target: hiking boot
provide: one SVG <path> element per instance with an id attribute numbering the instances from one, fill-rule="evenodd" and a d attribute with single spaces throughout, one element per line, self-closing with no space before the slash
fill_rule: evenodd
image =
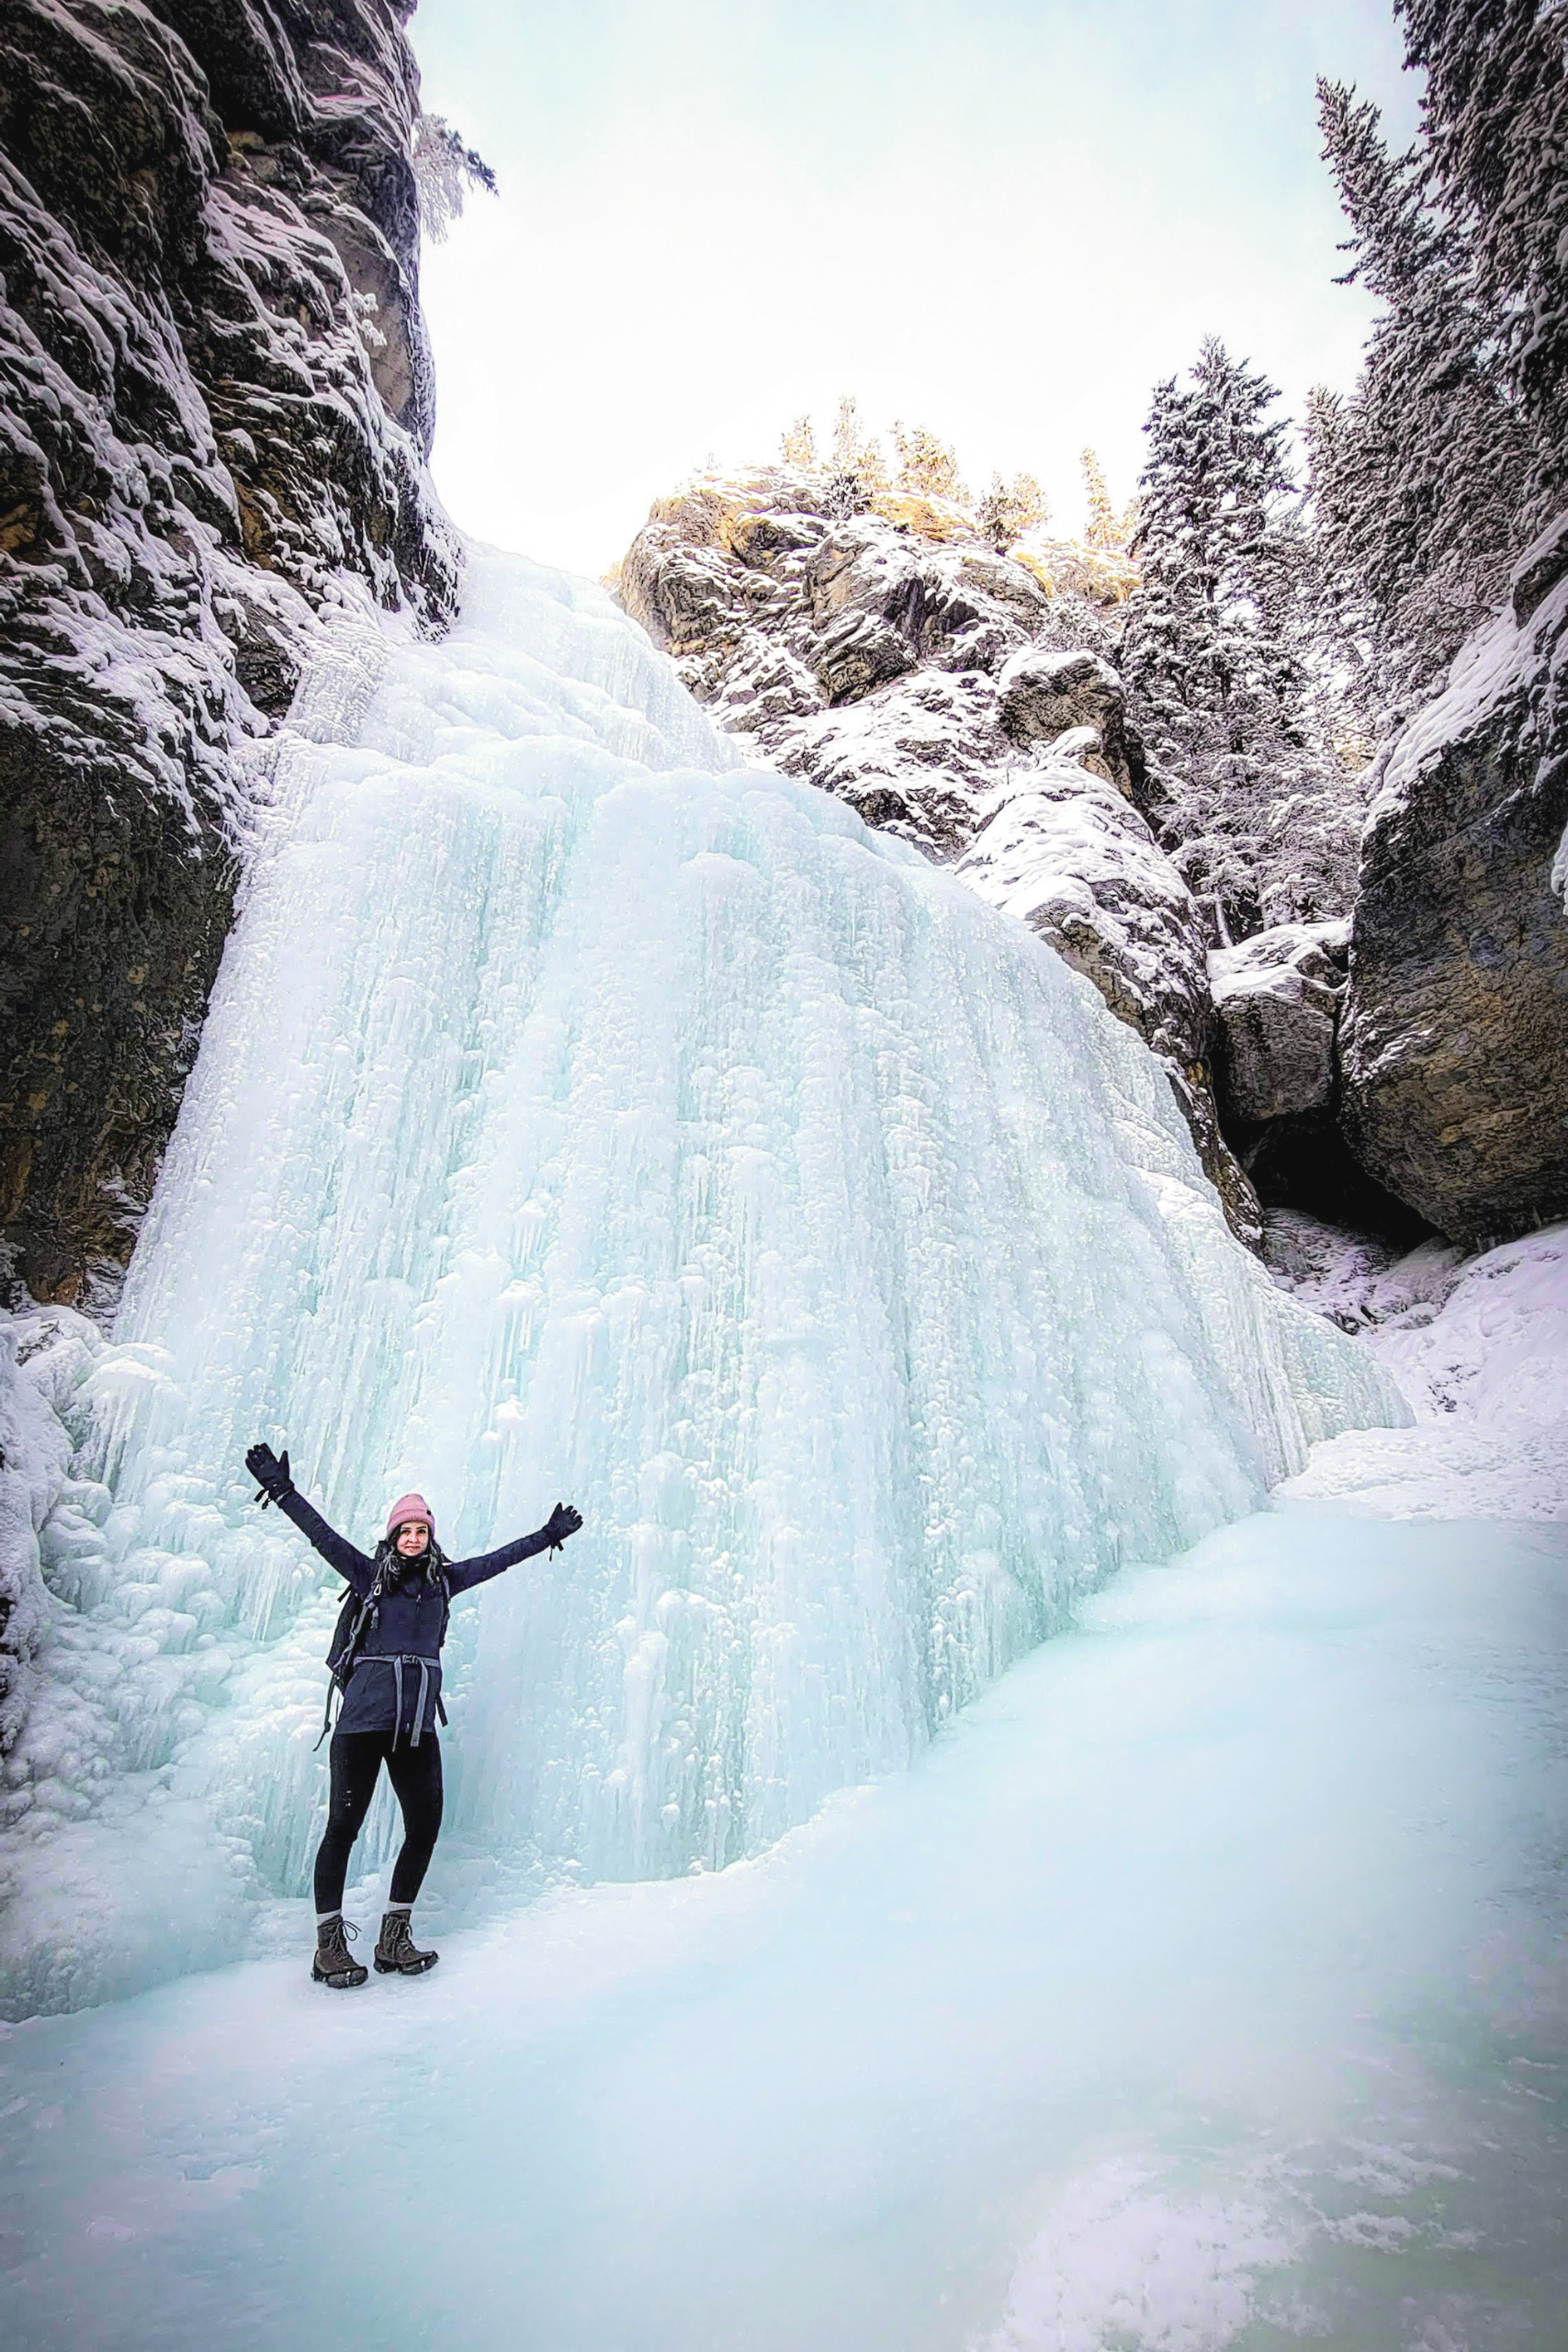
<path id="1" fill-rule="evenodd" d="M 313 1980 L 335 1989 L 349 1989 L 366 1984 L 369 1971 L 352 1958 L 347 1947 L 347 1938 L 358 1936 L 357 1926 L 345 1921 L 341 1914 L 318 1924 L 317 1943 L 311 1972 Z"/>
<path id="2" fill-rule="evenodd" d="M 378 1973 L 421 1973 L 434 1965 L 439 1956 L 434 1950 L 420 1950 L 413 1944 L 408 1910 L 393 1909 L 384 1913 L 379 1937 L 374 1953 L 374 1966 Z"/>

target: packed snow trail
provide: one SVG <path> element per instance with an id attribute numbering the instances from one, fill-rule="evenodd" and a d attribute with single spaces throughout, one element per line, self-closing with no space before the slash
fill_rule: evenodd
<path id="1" fill-rule="evenodd" d="M 309 1985 L 302 1954 L 209 1974 L 100 2011 L 14 2027 L 0 2040 L 1 2185 L 7 2352 L 285 2352 L 323 2339 L 435 2352 L 1176 2352 L 1327 2344 L 1336 2352 L 1557 2352 L 1568 2281 L 1562 2228 L 1568 2015 L 1558 1860 L 1568 1770 L 1568 1529 L 1393 1524 L 1283 1513 L 1245 1520 L 1168 1567 L 1129 1572 L 942 1733 L 914 1770 L 835 1802 L 758 1861 L 693 1880 L 560 1894 L 487 1929 L 446 1937 L 434 1974 L 332 1996 Z"/>
<path id="2" fill-rule="evenodd" d="M 1280 1294 L 1227 1233 L 1159 1064 L 1048 947 L 827 795 L 740 765 L 658 654 L 601 592 L 509 557 L 471 554 L 460 623 L 437 645 L 361 626 L 306 684 L 178 1126 L 131 1269 L 115 1349 L 85 1379 L 85 1469 L 49 1554 L 59 1621 L 48 1682 L 9 1766 L 15 1896 L 0 1933 L 0 1994 L 12 2015 L 103 1998 L 254 1947 L 258 1903 L 302 1891 L 326 1781 L 316 1743 L 336 1583 L 287 1525 L 254 1510 L 242 1458 L 254 1438 L 289 1446 L 299 1484 L 347 1535 L 368 1542 L 396 1492 L 426 1492 L 452 1555 L 485 1550 L 572 1498 L 588 1521 L 566 1555 L 457 1605 L 450 1657 L 446 1887 L 463 1866 L 520 1894 L 544 1875 L 662 1877 L 756 1853 L 839 1789 L 896 1766 L 1121 1561 L 1158 1558 L 1248 1509 L 1325 1434 L 1405 1414 L 1365 1353 Z M 389 1807 L 371 1823 L 372 1860 L 392 1835 Z"/>

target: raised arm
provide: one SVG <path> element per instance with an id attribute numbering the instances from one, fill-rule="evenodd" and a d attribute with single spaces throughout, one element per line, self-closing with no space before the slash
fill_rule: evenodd
<path id="1" fill-rule="evenodd" d="M 374 1579 L 374 1563 L 333 1530 L 295 1487 L 288 1468 L 287 1452 L 279 1462 L 267 1446 L 257 1444 L 246 1452 L 246 1466 L 266 1496 L 298 1526 L 319 1554 L 362 1595 L 368 1593 Z"/>
<path id="2" fill-rule="evenodd" d="M 580 1514 L 571 1507 L 558 1503 L 548 1521 L 538 1531 L 517 1539 L 490 1554 L 451 1564 L 447 1570 L 448 1589 L 455 1596 L 501 1574 L 510 1567 L 547 1549 L 555 1550 L 583 1524 Z"/>
<path id="3" fill-rule="evenodd" d="M 316 1551 L 362 1595 L 368 1593 L 374 1579 L 374 1562 L 337 1532 L 297 1489 L 293 1488 L 275 1498 L 278 1507 L 306 1536 Z"/>

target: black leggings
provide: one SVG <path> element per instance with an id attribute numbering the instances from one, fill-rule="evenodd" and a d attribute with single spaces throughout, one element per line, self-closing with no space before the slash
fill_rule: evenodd
<path id="1" fill-rule="evenodd" d="M 331 1792 L 328 1824 L 316 1857 L 314 1874 L 315 1908 L 319 1916 L 341 1909 L 350 1854 L 369 1809 L 383 1759 L 401 1812 L 405 1838 L 393 1869 L 389 1900 L 392 1905 L 411 1905 L 417 1896 L 435 1845 L 443 1813 L 443 1781 L 439 1742 L 434 1730 L 425 1733 L 417 1747 L 409 1744 L 406 1734 L 394 1749 L 392 1730 L 334 1734 L 330 1746 Z"/>

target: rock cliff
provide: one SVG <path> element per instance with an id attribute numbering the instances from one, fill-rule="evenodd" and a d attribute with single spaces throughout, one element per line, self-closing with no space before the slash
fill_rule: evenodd
<path id="1" fill-rule="evenodd" d="M 1207 957 L 1214 1015 L 1213 1063 L 1223 1131 L 1269 1212 L 1295 1212 L 1408 1247 L 1425 1231 L 1425 1221 L 1371 1178 L 1350 1152 L 1343 1129 L 1338 1035 L 1348 966 L 1350 922 L 1347 920 L 1279 925 Z"/>
<path id="2" fill-rule="evenodd" d="M 1568 516 L 1520 560 L 1509 608 L 1461 651 L 1447 692 L 1411 723 L 1395 744 L 1368 821 L 1341 1040 L 1347 1130 L 1363 1165 L 1451 1239 L 1472 1244 L 1512 1236 L 1568 1213 Z"/>
<path id="3" fill-rule="evenodd" d="M 0 21 L 0 1186 L 5 1257 L 39 1298 L 69 1302 L 124 1259 L 175 1113 L 231 915 L 257 746 L 289 702 L 301 650 L 345 571 L 434 623 L 455 598 L 457 557 L 424 484 L 433 387 L 417 294 L 417 202 L 410 156 L 418 88 L 400 7 L 377 0 L 13 0 Z"/>
<path id="4" fill-rule="evenodd" d="M 1192 897 L 1147 822 L 1155 797 L 1113 664 L 1111 628 L 1104 608 L 988 544 L 959 507 L 901 492 L 868 496 L 842 479 L 781 466 L 734 477 L 707 476 L 656 509 L 620 568 L 621 598 L 725 727 L 750 738 L 759 756 L 848 800 L 869 823 L 901 835 L 1046 937 L 1161 1057 L 1235 1231 L 1256 1247 L 1262 1228 L 1253 1191 L 1220 1136 L 1209 1069 L 1211 1009 L 1201 919 Z"/>

